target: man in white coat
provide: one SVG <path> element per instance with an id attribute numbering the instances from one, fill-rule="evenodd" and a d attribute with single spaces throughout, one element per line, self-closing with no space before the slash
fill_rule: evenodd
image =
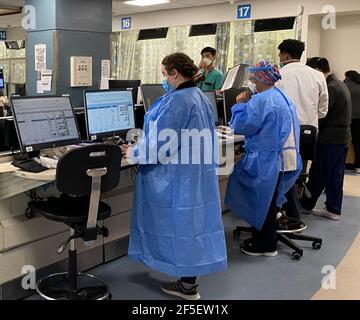
<path id="1" fill-rule="evenodd" d="M 311 125 L 318 128 L 319 124 L 319 119 L 323 118 L 327 115 L 329 98 L 326 80 L 323 74 L 319 71 L 315 70 L 300 62 L 300 60 L 305 49 L 305 44 L 297 40 L 289 39 L 283 41 L 278 47 L 280 60 L 282 80 L 278 81 L 277 86 L 283 90 L 290 98 L 296 107 L 300 125 Z M 278 231 L 284 233 L 304 230 L 305 226 L 301 221 L 300 212 L 301 214 L 301 206 L 299 200 L 296 185 L 287 193 L 288 202 L 283 206 L 288 218 L 279 222 Z"/>

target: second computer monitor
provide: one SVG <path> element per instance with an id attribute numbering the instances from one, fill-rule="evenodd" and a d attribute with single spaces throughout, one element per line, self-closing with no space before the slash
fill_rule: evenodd
<path id="1" fill-rule="evenodd" d="M 216 124 L 218 124 L 219 120 L 217 105 L 217 102 L 216 95 L 215 91 L 206 91 L 208 92 L 204 92 L 204 93 L 207 97 L 209 100 L 213 110 L 214 118 Z"/>
<path id="2" fill-rule="evenodd" d="M 138 88 L 140 87 L 141 81 L 139 80 L 109 80 L 109 88 L 110 90 L 115 89 L 124 89 L 131 90 L 133 94 L 133 101 L 135 105 L 137 103 L 138 95 Z"/>
<path id="3" fill-rule="evenodd" d="M 125 89 L 126 90 L 113 90 L 91 91 L 84 92 L 86 121 L 88 138 L 93 141 L 114 136 L 126 136 L 127 131 L 135 128 L 135 123 L 134 106 L 132 92 Z"/>
<path id="4" fill-rule="evenodd" d="M 141 86 L 141 92 L 144 105 L 146 111 L 148 111 L 153 104 L 154 104 L 157 99 L 166 94 L 166 93 L 162 85 L 163 84 L 144 84 L 142 85 Z"/>
<path id="5" fill-rule="evenodd" d="M 81 140 L 69 97 L 16 97 L 12 96 L 11 102 L 15 125 L 22 153 L 29 153 L 49 148 L 77 143 Z"/>

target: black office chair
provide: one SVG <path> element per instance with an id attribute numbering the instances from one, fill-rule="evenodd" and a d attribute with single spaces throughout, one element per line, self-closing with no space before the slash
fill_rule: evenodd
<path id="1" fill-rule="evenodd" d="M 110 299 L 111 295 L 106 284 L 100 279 L 88 274 L 77 273 L 77 253 L 75 247 L 75 239 L 80 238 L 87 242 L 96 241 L 98 234 L 108 238 L 108 229 L 97 225 L 98 221 L 108 218 L 112 212 L 110 206 L 100 200 L 100 194 L 111 190 L 118 186 L 120 178 L 121 156 L 121 150 L 118 146 L 103 144 L 94 144 L 70 151 L 59 160 L 56 175 L 56 187 L 62 193 L 60 197 L 51 197 L 44 201 L 30 203 L 32 207 L 46 218 L 58 222 L 62 222 L 70 227 L 70 236 L 57 250 L 60 255 L 70 242 L 68 272 L 53 274 L 38 281 L 36 289 L 40 296 L 48 300 L 101 300 Z"/>
<path id="2" fill-rule="evenodd" d="M 299 193 L 300 198 L 303 192 L 308 192 L 305 184 L 308 177 L 307 168 L 308 161 L 315 161 L 318 137 L 318 131 L 316 127 L 308 125 L 304 125 L 300 127 L 300 153 L 302 158 L 303 164 L 303 169 L 296 183 L 298 187 Z M 320 250 L 322 246 L 322 239 L 314 237 L 303 235 L 298 232 L 288 233 L 287 234 L 281 233 L 277 234 L 278 241 L 284 244 L 293 250 L 292 255 L 292 259 L 296 260 L 300 260 L 303 255 L 303 249 L 298 246 L 293 240 L 309 241 L 312 242 L 312 248 L 315 250 Z M 241 232 L 247 232 L 251 233 L 251 228 L 247 227 L 238 226 L 234 231 L 234 237 L 237 238 L 241 236 Z"/>
<path id="3" fill-rule="evenodd" d="M 316 127 L 309 125 L 302 125 L 300 128 L 300 154 L 302 159 L 303 165 L 302 172 L 297 180 L 296 184 L 298 188 L 299 194 L 299 198 L 301 198 L 303 192 L 308 192 L 305 184 L 309 175 L 307 171 L 308 163 L 310 161 L 315 161 L 317 147 L 318 137 L 318 131 Z M 283 234 L 278 233 L 278 240 L 290 248 L 294 250 L 291 257 L 295 260 L 300 260 L 303 255 L 303 249 L 298 246 L 293 240 L 298 240 L 303 241 L 312 242 L 312 248 L 315 250 L 320 250 L 322 246 L 322 239 L 315 237 L 303 235 L 296 232 L 292 233 Z"/>

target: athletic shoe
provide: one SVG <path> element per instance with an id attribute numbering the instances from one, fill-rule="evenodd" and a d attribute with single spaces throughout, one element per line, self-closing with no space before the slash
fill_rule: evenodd
<path id="1" fill-rule="evenodd" d="M 326 207 L 323 209 L 313 209 L 312 212 L 313 215 L 327 218 L 334 221 L 339 221 L 340 219 L 340 215 L 333 213 L 329 212 Z"/>
<path id="2" fill-rule="evenodd" d="M 166 283 L 162 284 L 161 289 L 164 293 L 174 296 L 179 297 L 186 300 L 198 300 L 201 298 L 199 293 L 197 289 L 198 285 L 195 285 L 190 289 L 185 288 L 181 280 L 178 280 L 178 281 L 170 283 Z"/>
<path id="3" fill-rule="evenodd" d="M 277 221 L 277 233 L 283 234 L 288 233 L 299 233 L 303 231 L 307 228 L 306 224 L 300 221 L 300 222 L 291 218 L 284 216 Z"/>
<path id="4" fill-rule="evenodd" d="M 251 256 L 258 256 L 274 257 L 278 255 L 278 254 L 277 250 L 273 251 L 266 251 L 255 249 L 257 248 L 253 245 L 247 246 L 245 245 L 240 247 L 241 251 L 245 254 Z"/>

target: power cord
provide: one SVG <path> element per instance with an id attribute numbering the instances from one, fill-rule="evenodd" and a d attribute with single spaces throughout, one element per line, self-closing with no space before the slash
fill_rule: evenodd
<path id="1" fill-rule="evenodd" d="M 25 193 L 31 200 L 28 204 L 28 205 L 25 211 L 25 216 L 29 219 L 31 219 L 35 217 L 36 216 L 36 212 L 33 206 L 31 205 L 32 203 L 42 201 L 43 199 L 37 195 L 37 193 L 35 189 L 33 189 Z"/>

